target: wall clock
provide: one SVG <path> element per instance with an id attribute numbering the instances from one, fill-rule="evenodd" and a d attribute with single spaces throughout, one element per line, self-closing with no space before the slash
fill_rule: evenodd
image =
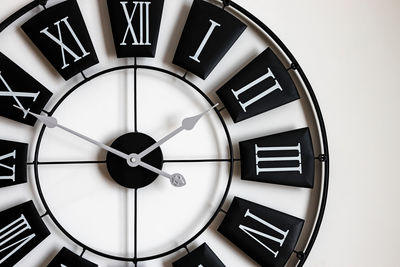
<path id="1" fill-rule="evenodd" d="M 310 252 L 322 221 L 327 196 L 329 161 L 326 133 L 321 112 L 312 88 L 299 64 L 279 38 L 264 24 L 239 5 L 231 1 L 175 0 L 105 0 L 99 1 L 32 1 L 0 24 L 0 128 L 0 266 L 203 266 L 303 266 Z"/>

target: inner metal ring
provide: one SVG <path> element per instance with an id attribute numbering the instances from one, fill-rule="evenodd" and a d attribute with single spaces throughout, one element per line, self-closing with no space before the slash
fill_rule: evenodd
<path id="1" fill-rule="evenodd" d="M 36 185 L 38 193 L 47 213 L 54 223 L 68 238 L 81 247 L 86 250 L 103 257 L 119 261 L 132 262 L 136 263 L 142 261 L 147 261 L 163 257 L 186 247 L 205 231 L 211 224 L 220 212 L 228 194 L 232 180 L 234 163 L 233 152 L 233 147 L 229 131 L 225 122 L 222 116 L 218 110 L 214 109 L 224 129 L 226 136 L 229 149 L 229 158 L 228 162 L 230 163 L 229 172 L 229 176 L 224 194 L 217 208 L 209 220 L 203 228 L 192 237 L 182 244 L 172 249 L 162 253 L 142 258 L 133 258 L 121 257 L 105 253 L 88 246 L 81 242 L 73 236 L 59 223 L 50 209 L 47 203 L 40 185 L 39 170 L 39 159 L 40 147 L 44 133 L 47 127 L 43 125 L 40 131 L 37 141 L 34 160 L 34 169 Z M 170 75 L 182 81 L 188 85 L 201 95 L 210 105 L 211 108 L 216 104 L 199 88 L 184 77 L 181 76 L 168 70 L 146 65 L 127 65 L 104 70 L 86 78 L 68 91 L 56 104 L 47 115 L 52 116 L 57 109 L 65 100 L 65 99 L 83 85 L 100 76 L 116 71 L 128 69 L 144 69 L 151 70 Z"/>

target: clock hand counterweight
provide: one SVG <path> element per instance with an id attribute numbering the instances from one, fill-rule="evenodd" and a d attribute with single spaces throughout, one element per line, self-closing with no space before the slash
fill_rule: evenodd
<path id="1" fill-rule="evenodd" d="M 178 128 L 157 142 L 140 153 L 138 155 L 138 160 L 142 159 L 142 158 L 150 153 L 170 139 L 172 138 L 181 132 L 185 130 L 189 131 L 193 129 L 201 118 L 207 113 L 212 110 L 220 104 L 218 102 L 217 104 L 205 111 L 197 115 L 192 117 L 188 117 L 182 120 L 182 125 Z"/>
<path id="2" fill-rule="evenodd" d="M 139 165 L 153 172 L 170 179 L 171 184 L 177 187 L 181 187 L 186 185 L 186 183 L 185 179 L 181 174 L 177 173 L 171 175 L 148 164 L 142 161 L 140 161 Z"/>
<path id="3" fill-rule="evenodd" d="M 55 128 L 57 127 L 99 147 L 126 160 L 129 166 L 134 167 L 140 166 L 151 171 L 169 179 L 172 185 L 179 187 L 184 186 L 186 182 L 182 174 L 175 174 L 171 175 L 148 164 L 140 160 L 135 153 L 129 155 L 125 153 L 115 149 L 107 145 L 101 143 L 91 138 L 79 133 L 64 126 L 59 124 L 56 118 L 49 116 L 45 116 L 34 113 L 29 111 L 30 110 L 25 110 L 26 112 L 35 117 L 49 128 Z M 14 105 L 15 108 L 22 109 L 18 106 Z"/>

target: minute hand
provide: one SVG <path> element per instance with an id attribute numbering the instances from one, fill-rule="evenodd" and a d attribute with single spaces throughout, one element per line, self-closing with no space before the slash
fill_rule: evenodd
<path id="1" fill-rule="evenodd" d="M 147 155 L 163 144 L 167 141 L 175 136 L 184 130 L 185 130 L 189 131 L 193 129 L 201 118 L 207 113 L 219 105 L 218 103 L 209 109 L 195 116 L 186 118 L 182 120 L 182 125 L 178 128 L 157 142 L 140 153 L 138 155 L 138 159 L 140 159 Z"/>
<path id="2" fill-rule="evenodd" d="M 40 121 L 49 128 L 57 128 L 57 127 L 65 131 L 97 146 L 124 159 L 126 160 L 130 160 L 130 156 L 127 154 L 113 148 L 97 141 L 91 138 L 79 133 L 60 124 L 58 122 L 56 118 L 49 116 L 45 116 L 34 113 L 27 110 L 26 112 L 38 119 Z M 18 106 L 14 105 L 15 107 L 20 109 Z"/>

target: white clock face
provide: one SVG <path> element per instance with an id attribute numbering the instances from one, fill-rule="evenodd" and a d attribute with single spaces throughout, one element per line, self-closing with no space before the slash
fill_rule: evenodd
<path id="1" fill-rule="evenodd" d="M 32 243 L 14 225 L 33 227 L 27 217 L 26 225 L 0 212 L 0 220 L 11 219 L 4 225 L 0 224 L 0 266 L 10 266 L 11 259 L 18 258 L 14 266 L 48 266 L 63 247 L 84 259 L 101 266 L 181 266 L 179 261 L 206 267 L 209 258 L 184 259 L 194 254 L 204 243 L 225 266 L 289 265 L 296 266 L 299 262 L 294 251 L 305 251 L 313 232 L 320 205 L 320 195 L 323 190 L 326 163 L 313 158 L 327 152 L 313 101 L 302 75 L 295 69 L 291 69 L 292 60 L 267 33 L 233 7 L 222 8 L 221 1 L 165 0 L 160 13 L 155 7 L 163 1 L 114 1 L 115 7 L 105 1 L 76 1 L 99 63 L 88 61 L 95 54 L 82 38 L 79 18 L 64 15 L 76 8 L 72 3 L 71 10 L 58 8 L 66 1 L 50 0 L 45 9 L 40 6 L 28 11 L 0 33 L 0 52 L 38 81 L 53 94 L 38 111 L 30 107 L 42 92 L 18 87 L 19 75 L 7 76 L 8 69 L 0 58 L 0 99 L 10 103 L 10 112 L 21 117 L 18 122 L 5 113 L 0 116 L 0 139 L 28 144 L 26 165 L 28 181 L 13 186 L 10 176 L 15 176 L 16 149 L 0 145 L 0 179 L 11 183 L 0 188 L 0 211 L 5 211 L 31 200 L 50 234 L 22 256 L 18 254 Z M 109 149 L 115 140 L 129 133 L 140 133 L 158 141 L 182 126 L 182 119 L 204 113 L 192 129 L 184 129 L 161 145 L 162 159 L 146 163 L 162 165 L 156 170 L 150 170 L 144 164 L 136 167 L 113 165 L 116 175 L 111 169 L 108 157 L 114 155 L 125 165 L 125 160 Z M 132 168 L 142 168 L 156 176 L 144 186 L 124 186 L 118 183 L 120 172 L 129 173 Z M 27 118 L 34 119 L 34 115 L 57 118 L 58 126 L 45 128 L 39 119 L 33 127 L 20 122 Z M 180 173 L 187 183 L 179 188 L 171 184 L 170 175 Z M 137 136 L 125 141 L 133 146 L 143 147 Z M 153 53 L 142 49 L 155 48 L 155 57 L 140 56 L 141 53 Z M 139 148 L 122 152 L 139 154 L 143 149 Z M 88 138 L 109 148 L 88 142 Z M 57 262 L 58 266 L 69 266 L 64 262 Z M 244 220 L 234 226 L 239 217 Z M 14 233 L 16 239 L 6 239 Z M 241 239 L 248 249 L 241 247 Z"/>

